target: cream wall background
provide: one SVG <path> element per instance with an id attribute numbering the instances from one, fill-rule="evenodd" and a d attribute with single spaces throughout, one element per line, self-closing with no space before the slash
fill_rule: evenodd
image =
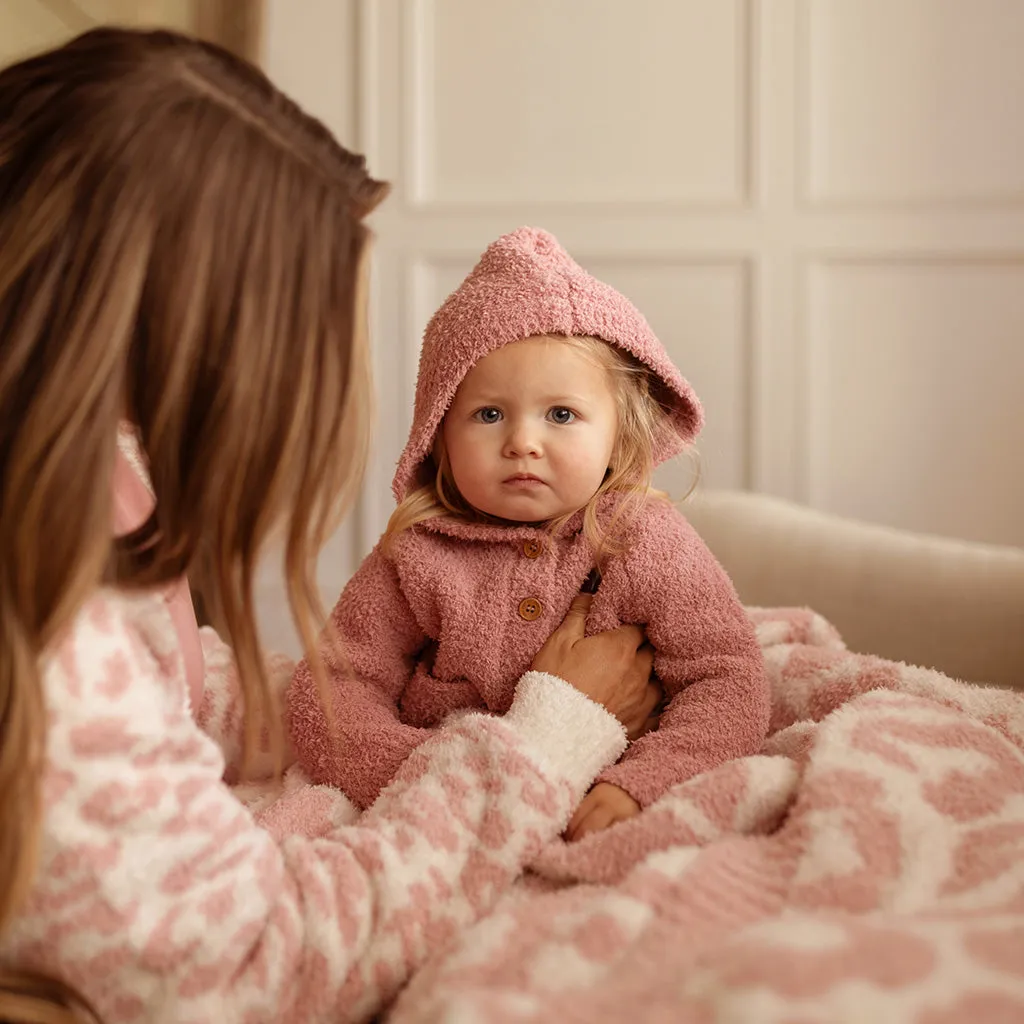
<path id="1" fill-rule="evenodd" d="M 373 327 L 380 409 L 377 448 L 361 509 L 325 557 L 321 577 L 331 598 L 387 521 L 391 470 L 408 428 L 419 338 L 426 319 L 491 238 L 524 222 L 549 227 L 587 267 L 634 298 L 706 403 L 709 423 L 700 446 L 705 486 L 752 488 L 881 523 L 973 539 L 1024 545 L 1024 402 L 1024 61 L 1024 0 L 474 0 L 268 0 L 266 67 L 396 185 L 395 194 L 378 215 Z M 663 474 L 672 490 L 685 489 L 686 468 Z"/>
<path id="2" fill-rule="evenodd" d="M 163 25 L 187 31 L 194 26 L 193 8 L 195 0 L 0 0 L 0 67 L 49 46 L 58 45 L 66 39 L 101 23 L 107 22 L 131 25 Z"/>
<path id="3" fill-rule="evenodd" d="M 633 297 L 706 402 L 709 423 L 701 445 L 706 486 L 752 488 L 882 523 L 976 539 L 1024 545 L 1024 477 L 1019 454 L 1024 435 L 1024 247 L 1024 0 L 424 0 L 265 0 L 262 59 L 269 74 L 395 183 L 395 194 L 378 216 L 372 317 L 380 410 L 376 449 L 362 504 L 321 559 L 321 582 L 329 602 L 378 535 L 390 509 L 388 482 L 408 426 L 420 333 L 428 316 L 494 236 L 526 222 L 551 228 L 582 263 Z M 0 6 L 0 58 L 48 43 L 48 33 L 77 30 L 74 11 L 122 20 L 145 7 L 144 18 L 172 23 L 188 15 L 186 1 L 6 0 Z M 269 641 L 289 642 L 280 589 L 268 572 L 260 595 Z M 664 474 L 671 490 L 686 489 L 683 465 Z"/>

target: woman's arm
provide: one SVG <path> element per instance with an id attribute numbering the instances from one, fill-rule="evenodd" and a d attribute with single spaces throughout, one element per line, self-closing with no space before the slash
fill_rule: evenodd
<path id="1" fill-rule="evenodd" d="M 243 763 L 244 705 L 233 652 L 211 626 L 199 628 L 204 658 L 204 683 L 202 700 L 195 712 L 195 719 L 204 732 L 217 743 L 225 760 L 225 782 L 238 782 Z M 266 657 L 266 668 L 271 691 L 283 710 L 287 689 L 295 670 L 295 662 L 283 654 L 271 654 Z M 258 750 L 254 751 L 248 766 L 248 779 L 253 780 L 271 779 L 278 766 L 274 762 L 268 736 L 264 735 Z M 282 768 L 288 768 L 294 761 L 294 753 L 287 735 Z"/>
<path id="2" fill-rule="evenodd" d="M 364 1019 L 391 997 L 430 951 L 461 927 L 485 913 L 541 843 L 555 835 L 593 776 L 623 749 L 623 729 L 608 713 L 563 681 L 534 671 L 522 679 L 511 711 L 502 719 L 471 714 L 441 731 L 414 753 L 360 824 L 315 841 L 293 836 L 279 843 L 257 826 L 222 782 L 223 760 L 217 746 L 191 721 L 180 680 L 166 676 L 172 630 L 161 597 L 125 598 L 107 591 L 93 598 L 45 669 L 50 716 L 43 844 L 44 855 L 34 892 L 3 951 L 5 961 L 51 970 L 79 987 L 107 1021 L 190 1020 L 315 1021 Z"/>

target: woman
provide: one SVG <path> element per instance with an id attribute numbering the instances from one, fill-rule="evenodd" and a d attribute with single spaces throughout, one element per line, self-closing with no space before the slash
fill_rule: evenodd
<path id="1" fill-rule="evenodd" d="M 596 774 L 639 732 L 657 697 L 640 631 L 631 628 L 584 639 L 582 602 L 539 654 L 504 719 L 465 716 L 419 750 L 359 825 L 279 840 L 258 826 L 221 779 L 284 763 L 277 693 L 258 648 L 251 587 L 257 554 L 270 532 L 282 532 L 291 607 L 308 651 L 315 647 L 314 557 L 358 480 L 365 443 L 366 352 L 362 313 L 368 231 L 362 222 L 387 189 L 251 67 L 214 48 L 172 35 L 103 30 L 0 73 L 0 965 L 0 1020 L 59 1021 L 93 1013 L 104 1021 L 361 1019 L 384 1004 L 437 943 L 487 911 L 541 843 L 555 836 Z M 195 572 L 232 644 L 235 665 L 212 633 L 200 638 L 181 578 Z M 212 726 L 232 723 L 227 686 L 244 698 L 244 743 Z M 154 501 L 129 464 L 143 452 Z M 136 440 L 117 452 L 118 425 L 127 418 Z M 569 714 L 587 725 L 570 738 L 559 727 Z"/>

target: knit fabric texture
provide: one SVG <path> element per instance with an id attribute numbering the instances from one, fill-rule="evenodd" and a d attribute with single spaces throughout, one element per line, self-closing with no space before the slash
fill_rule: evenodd
<path id="1" fill-rule="evenodd" d="M 538 527 L 475 524 L 450 518 L 435 519 L 403 535 L 390 557 L 377 548 L 364 562 L 342 594 L 331 616 L 341 647 L 327 641 L 322 648 L 332 687 L 334 727 L 325 718 L 308 662 L 301 663 L 288 694 L 291 733 L 300 764 L 315 781 L 340 787 L 358 806 L 369 806 L 415 748 L 431 737 L 447 716 L 466 708 L 504 714 L 512 702 L 516 682 L 564 616 L 594 564 L 594 553 L 580 528 L 579 513 L 555 534 Z M 768 729 L 769 691 L 754 631 L 725 572 L 683 516 L 665 501 L 651 501 L 630 525 L 626 552 L 608 561 L 587 622 L 591 633 L 629 623 L 643 624 L 656 651 L 655 670 L 671 699 L 657 729 L 631 745 L 619 763 L 599 777 L 620 786 L 645 807 L 673 786 L 730 759 L 758 751 Z M 602 518 L 614 515 L 614 500 L 602 502 Z M 561 725 L 568 735 L 577 725 L 567 719 Z"/>

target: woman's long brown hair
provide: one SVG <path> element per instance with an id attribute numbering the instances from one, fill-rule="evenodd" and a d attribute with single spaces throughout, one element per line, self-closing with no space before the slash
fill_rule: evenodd
<path id="1" fill-rule="evenodd" d="M 369 387 L 360 295 L 368 232 L 362 218 L 383 198 L 387 187 L 369 177 L 362 158 L 346 151 L 254 69 L 221 49 L 172 34 L 100 30 L 0 73 L 0 937 L 31 886 L 36 864 L 46 732 L 40 661 L 92 591 L 105 582 L 129 589 L 160 586 L 186 573 L 194 578 L 237 654 L 250 748 L 262 724 L 277 722 L 262 663 L 254 614 L 253 577 L 258 552 L 272 530 L 282 529 L 290 606 L 307 649 L 313 652 L 319 603 L 312 572 L 316 555 L 358 480 L 365 453 Z M 111 540 L 111 480 L 118 422 L 126 417 L 136 425 L 158 501 L 151 519 L 130 538 Z M 52 1022 L 77 1020 L 89 1006 L 57 978 L 0 970 L 0 1020 Z"/>

